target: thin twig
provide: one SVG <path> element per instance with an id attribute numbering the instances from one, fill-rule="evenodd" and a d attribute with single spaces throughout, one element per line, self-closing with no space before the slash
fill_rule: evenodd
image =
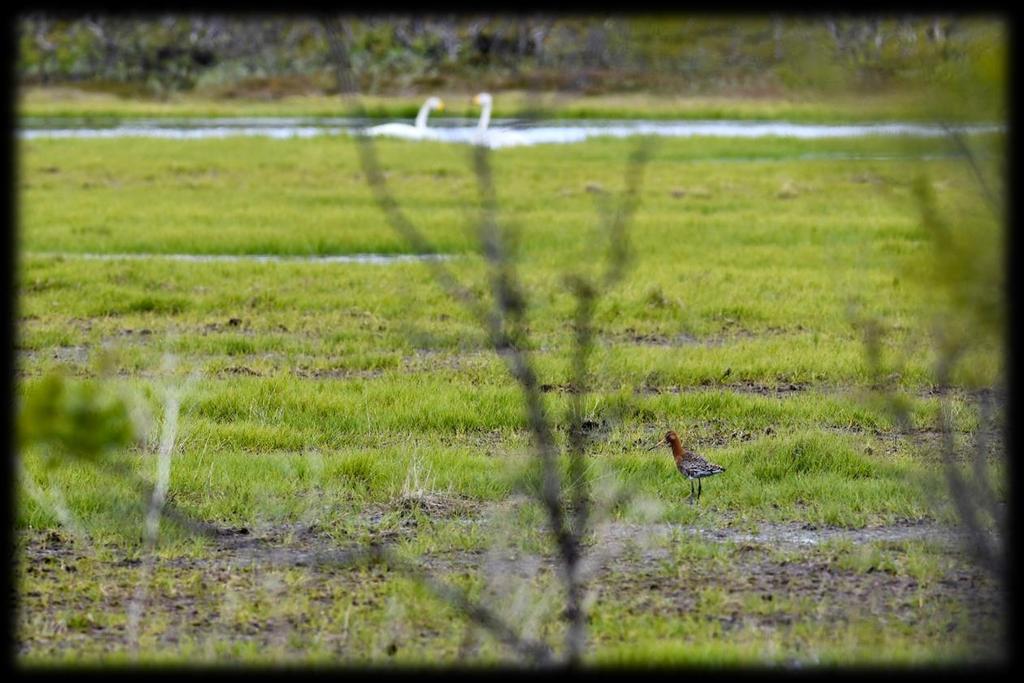
<path id="1" fill-rule="evenodd" d="M 397 202 L 390 193 L 371 138 L 361 132 L 356 132 L 355 137 L 362 167 L 375 199 L 390 226 L 419 253 L 424 254 L 434 253 L 433 247 L 401 210 Z M 487 321 L 487 310 L 472 291 L 461 284 L 444 262 L 438 259 L 429 259 L 425 261 L 436 281 L 440 284 L 447 294 L 467 307 L 478 320 Z"/>
<path id="2" fill-rule="evenodd" d="M 493 348 L 505 362 L 511 375 L 519 383 L 526 407 L 528 424 L 542 465 L 542 485 L 541 498 L 557 548 L 565 565 L 570 567 L 578 558 L 578 549 L 572 534 L 566 523 L 561 496 L 560 474 L 558 468 L 558 452 L 554 437 L 554 432 L 546 413 L 537 377 L 526 348 L 525 314 L 526 300 L 519 284 L 496 219 L 496 198 L 489 159 L 490 150 L 482 145 L 474 148 L 473 161 L 481 202 L 480 238 L 485 256 L 490 264 L 494 304 L 492 315 L 488 317 L 490 338 Z"/>
<path id="3" fill-rule="evenodd" d="M 501 643 L 537 664 L 550 664 L 553 660 L 553 652 L 544 642 L 523 638 L 491 610 L 469 597 L 465 591 L 439 580 L 416 565 L 399 557 L 384 545 L 368 545 L 348 549 L 326 552 L 316 552 L 309 555 L 306 561 L 317 566 L 348 566 L 361 563 L 379 562 L 427 587 L 430 591 L 465 615 L 476 624 L 489 632 Z M 280 559 L 284 564 L 295 565 L 294 556 L 282 555 Z M 273 562 L 278 559 L 274 553 L 260 555 L 261 559 Z"/>
<path id="4" fill-rule="evenodd" d="M 74 515 L 64 500 L 59 494 L 59 489 L 55 488 L 49 494 L 37 483 L 20 458 L 15 456 L 15 465 L 19 479 L 25 490 L 38 506 L 44 510 L 52 512 L 62 526 L 70 530 L 74 535 L 87 541 L 91 540 L 84 526 Z"/>
<path id="5" fill-rule="evenodd" d="M 157 473 L 144 526 L 144 558 L 135 592 L 128 605 L 128 636 L 137 657 L 138 652 L 139 626 L 155 558 L 155 547 L 158 539 L 161 515 L 165 506 L 166 496 L 169 487 L 171 455 L 173 451 L 177 434 L 180 400 L 176 390 L 168 390 L 165 404 L 163 428 L 157 458 Z"/>
<path id="6" fill-rule="evenodd" d="M 998 576 L 1002 576 L 1004 568 L 986 530 L 984 529 L 978 516 L 979 508 L 978 503 L 974 500 L 955 460 L 956 449 L 954 440 L 948 389 L 951 369 L 958 354 L 955 350 L 943 355 L 938 364 L 936 375 L 939 386 L 939 397 L 940 405 L 939 416 L 945 474 L 954 504 L 968 533 L 968 540 L 971 550 L 975 556 L 989 571 Z"/>
<path id="7" fill-rule="evenodd" d="M 591 389 L 589 363 L 593 351 L 595 331 L 593 320 L 599 298 L 623 277 L 630 256 L 628 227 L 639 203 L 639 189 L 648 156 L 648 142 L 643 140 L 631 156 L 626 174 L 626 188 L 616 209 L 607 208 L 601 214 L 608 236 L 606 267 L 601 288 L 582 276 L 571 277 L 569 283 L 577 302 L 574 318 L 575 332 L 570 381 L 573 388 L 569 399 L 568 440 L 570 499 L 573 510 L 572 535 L 577 551 L 567 569 L 567 611 L 570 623 L 567 638 L 567 658 L 570 666 L 578 665 L 581 660 L 586 638 L 586 617 L 583 605 L 583 589 L 581 573 L 582 545 L 590 519 L 590 495 L 586 469 L 586 454 L 590 440 L 584 428 L 586 397 Z"/>
<path id="8" fill-rule="evenodd" d="M 988 452 L 989 448 L 988 437 L 989 426 L 992 419 L 992 410 L 990 398 L 983 392 L 979 397 L 979 407 L 978 424 L 975 435 L 973 466 L 973 474 L 979 495 L 991 512 L 993 512 L 996 499 L 994 491 L 989 481 L 988 470 Z"/>
<path id="9" fill-rule="evenodd" d="M 420 253 L 433 253 L 432 245 L 403 213 L 389 190 L 377 157 L 375 145 L 365 131 L 356 131 L 355 137 L 363 169 L 376 200 L 391 227 Z M 490 632 L 501 641 L 534 661 L 547 662 L 552 658 L 548 647 L 522 641 L 499 617 L 482 606 L 468 600 L 463 593 L 423 572 L 416 572 L 413 576 L 476 623 Z M 488 329 L 492 344 L 508 362 L 511 357 L 501 352 L 517 349 L 507 336 L 499 316 L 486 308 L 475 294 L 461 284 L 443 262 L 431 259 L 428 264 L 434 277 L 447 293 L 465 306 Z M 510 366 L 533 387 L 539 401 L 536 378 L 522 356 L 512 353 Z M 338 64 L 339 82 L 351 83 L 350 65 L 346 62 Z M 338 31 L 329 27 L 327 33 L 336 50 L 340 50 Z M 545 423 L 548 434 L 546 452 L 554 462 L 554 442 Z M 351 108 L 357 114 L 365 112 L 356 98 L 349 97 Z M 350 92 L 343 85 L 341 89 L 343 93 Z M 542 405 L 539 414 L 543 416 Z"/>
<path id="10" fill-rule="evenodd" d="M 490 344 L 521 388 L 528 424 L 543 471 L 540 498 L 558 554 L 567 592 L 567 615 L 570 625 L 567 637 L 567 660 L 571 666 L 580 662 L 585 641 L 585 618 L 579 568 L 583 539 L 589 518 L 589 495 L 586 477 L 582 394 L 589 383 L 587 368 L 593 345 L 593 317 L 600 290 L 579 278 L 572 288 L 577 299 L 575 350 L 572 372 L 579 387 L 574 394 L 570 422 L 570 493 L 574 510 L 573 525 L 567 522 L 562 497 L 562 486 L 554 430 L 546 412 L 536 371 L 530 359 L 526 318 L 527 301 L 513 264 L 509 231 L 500 227 L 489 149 L 482 145 L 472 148 L 473 164 L 480 201 L 479 236 L 482 252 L 490 268 L 492 304 L 489 309 L 439 261 L 428 261 L 435 279 L 449 295 L 467 307 L 486 330 Z M 628 257 L 627 227 L 638 204 L 639 186 L 647 156 L 647 145 L 642 145 L 631 158 L 624 196 L 617 210 L 604 212 L 602 218 L 609 235 L 608 264 L 602 281 L 606 288 L 621 279 Z M 391 227 L 420 253 L 433 253 L 432 245 L 402 211 L 389 190 L 371 138 L 360 130 L 355 136 L 362 166 L 375 198 Z M 509 627 L 494 615 L 489 616 L 451 592 L 452 588 L 423 573 L 419 579 L 505 642 L 512 643 Z M 338 31 L 328 31 L 328 38 L 338 44 Z M 353 112 L 362 112 L 361 105 L 352 98 Z M 348 68 L 348 63 L 339 63 L 339 71 Z"/>
<path id="11" fill-rule="evenodd" d="M 943 122 L 942 126 L 969 164 L 977 182 L 988 205 L 997 218 L 1002 218 L 1001 212 L 1004 205 L 1002 197 L 998 196 L 989 183 L 978 163 L 975 155 L 967 145 L 965 138 L 962 132 Z"/>
<path id="12" fill-rule="evenodd" d="M 177 507 L 172 501 L 164 500 L 161 511 L 161 517 L 169 521 L 193 534 L 211 538 L 216 537 L 222 534 L 222 529 L 215 525 L 198 519 Z M 94 463 L 100 472 L 112 477 L 119 481 L 126 482 L 138 491 L 142 500 L 151 502 L 155 489 L 155 485 L 144 479 L 127 464 L 110 460 Z"/>

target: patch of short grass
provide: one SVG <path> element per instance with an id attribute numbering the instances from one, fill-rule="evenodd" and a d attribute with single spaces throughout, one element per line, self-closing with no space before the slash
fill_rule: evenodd
<path id="1" fill-rule="evenodd" d="M 663 94 L 617 94 L 574 96 L 558 93 L 528 93 L 505 90 L 495 104 L 494 117 L 519 116 L 525 106 L 541 104 L 551 116 L 563 118 L 609 118 L 782 119 L 813 122 L 892 120 L 930 120 L 940 113 L 962 112 L 975 117 L 984 112 L 968 112 L 961 101 L 950 107 L 948 102 L 937 101 L 936 94 L 911 92 L 860 93 L 856 96 L 801 94 L 767 98 L 708 96 L 667 97 Z M 84 117 L 98 120 L 144 117 L 291 116 L 338 117 L 340 103 L 337 96 L 319 95 L 287 96 L 271 101 L 240 98 L 218 98 L 200 93 L 176 95 L 168 99 L 125 98 L 103 92 L 83 90 L 66 86 L 29 86 L 19 93 L 18 114 L 23 117 Z M 369 116 L 388 118 L 414 118 L 424 96 L 362 96 L 361 101 Z M 456 103 L 469 102 L 462 93 L 440 93 L 456 115 L 460 110 Z"/>

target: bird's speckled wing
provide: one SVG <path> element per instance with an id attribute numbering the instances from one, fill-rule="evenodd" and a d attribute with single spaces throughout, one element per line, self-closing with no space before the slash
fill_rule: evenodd
<path id="1" fill-rule="evenodd" d="M 681 473 L 688 478 L 702 478 L 714 475 L 726 471 L 723 467 L 709 462 L 703 458 L 694 454 L 691 452 L 687 452 L 687 457 L 679 461 L 678 468 Z"/>

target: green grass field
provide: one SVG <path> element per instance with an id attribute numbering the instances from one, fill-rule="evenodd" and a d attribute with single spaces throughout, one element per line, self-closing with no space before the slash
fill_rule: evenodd
<path id="1" fill-rule="evenodd" d="M 942 120 L 991 121 L 991 110 L 953 92 L 932 90 L 918 92 L 902 90 L 825 96 L 813 93 L 763 97 L 692 96 L 661 94 L 616 94 L 575 96 L 554 92 L 503 91 L 495 104 L 495 118 L 521 116 L 525 106 L 543 107 L 546 117 L 564 118 L 721 119 L 781 119 L 806 122 L 844 122 L 886 120 Z M 140 117 L 293 116 L 333 117 L 345 115 L 346 104 L 339 96 L 311 95 L 263 99 L 210 97 L 199 94 L 178 94 L 165 99 L 129 97 L 74 87 L 23 87 L 19 92 L 18 110 L 22 116 L 41 117 L 135 118 Z M 366 96 L 359 98 L 368 116 L 387 118 L 413 118 L 426 97 L 418 96 Z M 479 116 L 479 112 L 471 104 L 472 92 L 439 92 L 451 115 Z"/>
<path id="2" fill-rule="evenodd" d="M 660 139 L 645 173 L 628 277 L 600 303 L 589 415 L 600 432 L 588 461 L 599 504 L 620 487 L 634 493 L 633 504 L 607 504 L 606 526 L 596 530 L 594 553 L 618 553 L 594 576 L 590 662 L 604 664 L 787 664 L 957 662 L 988 658 L 1000 617 L 990 586 L 954 543 L 889 538 L 886 529 L 943 529 L 955 521 L 936 454 L 938 402 L 931 379 L 935 353 L 922 330 L 934 291 L 919 275 L 932 252 L 912 187 L 923 177 L 952 217 L 983 211 L 967 166 L 946 141 L 878 137 L 855 140 Z M 408 252 L 375 205 L 349 138 L 339 137 L 304 140 L 43 140 L 19 142 L 18 383 L 22 392 L 55 370 L 77 379 L 101 376 L 148 408 L 152 434 L 159 434 L 162 386 L 186 385 L 169 492 L 172 503 L 202 519 L 270 540 L 288 557 L 335 543 L 387 539 L 434 571 L 506 606 L 509 620 L 556 645 L 562 632 L 542 513 L 522 496 L 536 480 L 520 392 L 468 313 L 444 294 L 423 263 L 357 264 L 89 260 L 82 253 L 327 255 Z M 378 567 L 328 571 L 300 563 L 264 568 L 244 562 L 245 545 L 197 541 L 165 523 L 137 641 L 142 661 L 501 663 L 510 654 L 420 587 Z M 143 508 L 125 484 L 83 463 L 51 468 L 31 449 L 22 458 L 43 499 L 19 489 L 18 653 L 23 663 L 131 661 L 127 608 L 139 581 Z M 566 411 L 572 306 L 564 275 L 595 270 L 604 256 L 597 207 L 621 189 L 630 140 L 595 141 L 504 150 L 492 154 L 503 219 L 517 231 L 518 264 L 528 292 L 531 342 L 550 413 L 560 424 Z M 466 147 L 387 141 L 378 146 L 394 194 L 463 281 L 480 294 L 487 290 L 487 270 L 476 251 L 476 188 Z M 726 468 L 694 508 L 667 452 L 643 450 L 670 427 L 691 447 Z M 884 326 L 883 370 L 896 373 L 913 417 L 911 435 L 898 433 L 866 359 L 862 320 Z M 999 348 L 980 348 L 960 364 L 953 394 L 958 437 L 969 440 L 977 420 L 963 392 L 991 383 L 1001 370 Z M 541 554 L 529 576 L 477 571 L 486 557 Z M 800 528 L 842 530 L 846 538 L 808 545 L 785 540 Z M 55 494 L 91 536 L 87 543 L 58 522 Z M 151 445 L 116 457 L 151 478 Z M 54 114 L 40 99 L 26 113 Z M 718 541 L 698 533 L 725 529 Z"/>

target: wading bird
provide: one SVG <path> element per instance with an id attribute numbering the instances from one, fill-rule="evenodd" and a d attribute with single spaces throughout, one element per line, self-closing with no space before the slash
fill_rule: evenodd
<path id="1" fill-rule="evenodd" d="M 398 137 L 408 139 L 426 139 L 436 137 L 437 133 L 427 127 L 427 120 L 431 110 L 444 111 L 444 102 L 439 97 L 429 97 L 420 109 L 415 121 L 415 126 L 404 123 L 389 123 L 376 126 L 369 129 L 370 134 Z"/>
<path id="2" fill-rule="evenodd" d="M 724 472 L 725 468 L 709 462 L 700 456 L 683 447 L 677 434 L 673 431 L 668 431 L 664 437 L 647 450 L 653 450 L 666 444 L 671 447 L 677 468 L 681 474 L 690 480 L 691 493 L 689 499 L 693 505 L 694 499 L 693 479 L 698 481 L 696 496 L 698 501 L 701 494 L 701 479 Z"/>

